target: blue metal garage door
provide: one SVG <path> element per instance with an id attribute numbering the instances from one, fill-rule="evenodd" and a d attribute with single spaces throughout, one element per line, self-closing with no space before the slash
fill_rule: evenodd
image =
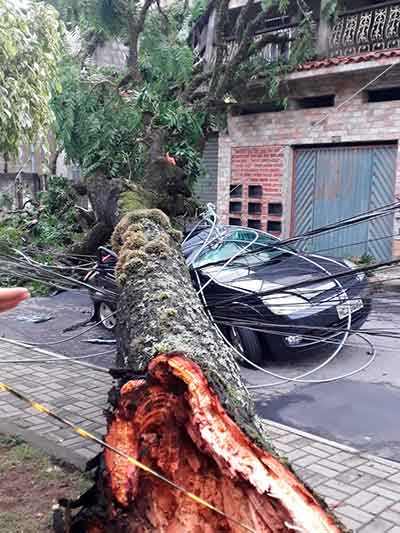
<path id="1" fill-rule="evenodd" d="M 299 235 L 307 231 L 377 208 L 394 201 L 394 192 L 397 150 L 397 145 L 384 145 L 380 146 L 355 146 L 297 149 L 295 153 L 294 234 Z M 366 254 L 378 260 L 389 260 L 392 255 L 393 216 L 389 215 L 370 222 L 354 225 L 319 236 L 301 243 L 302 249 L 339 257 L 361 256 Z"/>

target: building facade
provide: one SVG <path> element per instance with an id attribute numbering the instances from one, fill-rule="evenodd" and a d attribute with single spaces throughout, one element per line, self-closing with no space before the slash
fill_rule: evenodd
<path id="1" fill-rule="evenodd" d="M 400 139 L 400 2 L 382 2 L 374 7 L 364 1 L 364 6 L 342 14 L 328 35 L 328 56 L 301 66 L 282 80 L 287 100 L 287 108 L 270 112 L 261 106 L 232 107 L 226 132 L 219 135 L 218 160 L 218 211 L 224 222 L 258 228 L 284 238 L 292 236 L 390 204 L 400 195 L 400 161 L 398 144 Z M 301 242 L 302 248 L 342 257 L 368 256 L 380 260 L 388 260 L 394 255 L 400 255 L 400 221 L 397 215 L 391 214 L 368 223 L 354 225 L 344 230 L 328 233 L 320 237 Z"/>

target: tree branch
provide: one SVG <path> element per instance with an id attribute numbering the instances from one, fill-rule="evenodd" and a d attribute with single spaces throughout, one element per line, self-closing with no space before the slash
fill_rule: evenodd
<path id="1" fill-rule="evenodd" d="M 156 0 L 145 0 L 141 9 L 139 13 L 138 22 L 137 20 L 137 25 L 139 32 L 143 31 L 144 25 L 148 10 L 155 1 Z"/>
<path id="2" fill-rule="evenodd" d="M 218 98 L 222 98 L 227 89 L 230 80 L 241 63 L 245 61 L 250 55 L 250 49 L 253 44 L 253 40 L 257 27 L 263 20 L 267 18 L 269 14 L 269 10 L 260 12 L 258 16 L 248 23 L 238 44 L 238 47 L 236 52 L 230 61 L 226 63 L 223 75 L 220 78 L 215 90 L 215 96 Z"/>
<path id="3" fill-rule="evenodd" d="M 240 39 L 243 33 L 245 26 L 247 20 L 248 20 L 251 9 L 254 4 L 254 0 L 247 0 L 246 4 L 241 10 L 235 26 L 235 30 L 233 33 L 236 37 L 236 39 Z"/>
<path id="4" fill-rule="evenodd" d="M 132 11 L 127 14 L 128 20 L 127 19 L 129 46 L 128 65 L 130 72 L 131 79 L 134 81 L 141 81 L 142 77 L 139 70 L 138 57 L 138 45 L 139 37 L 143 30 L 148 11 L 152 5 L 157 0 L 145 0 L 141 8 L 137 17 L 135 15 Z"/>
<path id="5" fill-rule="evenodd" d="M 194 77 L 191 82 L 182 94 L 182 96 L 183 100 L 188 101 L 192 99 L 195 92 L 201 85 L 209 80 L 211 76 L 211 72 L 203 72 L 196 76 Z"/>
<path id="6" fill-rule="evenodd" d="M 211 99 L 213 97 L 218 84 L 218 78 L 220 74 L 220 68 L 222 67 L 225 57 L 226 46 L 225 33 L 224 31 L 229 9 L 229 0 L 219 0 L 216 10 L 216 19 L 215 46 L 216 50 L 215 57 L 210 84 L 209 93 Z"/>

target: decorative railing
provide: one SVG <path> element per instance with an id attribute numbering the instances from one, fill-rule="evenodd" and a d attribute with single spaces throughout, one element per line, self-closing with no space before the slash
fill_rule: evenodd
<path id="1" fill-rule="evenodd" d="M 266 43 L 263 47 L 258 50 L 256 55 L 263 58 L 266 62 L 274 62 L 281 58 L 288 58 L 295 30 L 295 26 L 290 26 L 272 31 L 258 32 L 253 38 L 254 43 L 256 44 L 263 39 L 265 35 L 276 36 L 280 39 L 276 42 L 272 42 Z M 225 62 L 232 59 L 238 50 L 238 42 L 233 38 L 226 38 Z M 211 57 L 208 62 L 212 64 L 214 63 L 216 50 L 213 49 Z"/>
<path id="2" fill-rule="evenodd" d="M 400 47 L 400 2 L 387 2 L 377 6 L 350 11 L 338 17 L 338 19 L 332 31 L 329 46 L 331 56 L 348 56 L 373 51 Z"/>

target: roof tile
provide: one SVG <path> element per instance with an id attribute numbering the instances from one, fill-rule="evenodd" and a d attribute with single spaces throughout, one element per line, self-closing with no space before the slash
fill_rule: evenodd
<path id="1" fill-rule="evenodd" d="M 340 65 L 364 62 L 383 58 L 400 57 L 400 49 L 390 49 L 386 50 L 381 50 L 370 52 L 366 52 L 361 54 L 349 56 L 345 56 L 333 57 L 317 60 L 300 65 L 295 69 L 298 71 L 304 71 L 322 68 L 326 68 Z"/>

